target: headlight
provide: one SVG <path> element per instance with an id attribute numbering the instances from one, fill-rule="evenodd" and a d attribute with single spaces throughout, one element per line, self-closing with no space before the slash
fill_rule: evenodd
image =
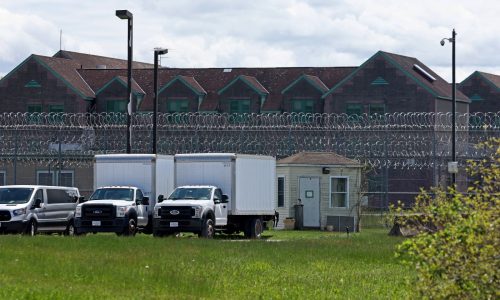
<path id="1" fill-rule="evenodd" d="M 117 206 L 116 216 L 119 217 L 125 217 L 126 211 L 127 211 L 127 207 L 125 206 Z"/>
<path id="2" fill-rule="evenodd" d="M 81 206 L 77 206 L 75 212 L 75 217 L 81 217 L 82 206 L 81 208 Z"/>
<path id="3" fill-rule="evenodd" d="M 22 209 L 17 209 L 12 211 L 13 215 L 14 216 L 18 216 L 26 214 L 26 208 L 20 208 Z"/>
<path id="4" fill-rule="evenodd" d="M 154 210 L 154 218 L 160 218 L 160 209 L 162 208 L 158 207 L 155 207 Z"/>
<path id="5" fill-rule="evenodd" d="M 196 218 L 200 218 L 201 216 L 202 208 L 199 206 L 193 206 L 192 208 L 194 211 L 194 215 L 191 217 Z"/>

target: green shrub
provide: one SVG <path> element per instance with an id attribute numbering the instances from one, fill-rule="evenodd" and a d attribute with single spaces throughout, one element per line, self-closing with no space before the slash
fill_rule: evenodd
<path id="1" fill-rule="evenodd" d="M 414 207 L 409 210 L 398 208 L 392 211 L 399 215 L 402 225 L 418 233 L 415 237 L 404 241 L 398 248 L 397 255 L 402 256 L 407 263 L 414 267 L 417 273 L 416 289 L 422 298 L 453 299 L 500 299 L 500 283 L 499 279 L 500 259 L 500 139 L 495 139 L 481 145 L 483 151 L 488 151 L 489 159 L 468 163 L 467 171 L 470 178 L 477 179 L 465 193 L 457 192 L 453 187 L 446 190 L 436 188 L 429 193 L 423 191 L 417 198 Z"/>

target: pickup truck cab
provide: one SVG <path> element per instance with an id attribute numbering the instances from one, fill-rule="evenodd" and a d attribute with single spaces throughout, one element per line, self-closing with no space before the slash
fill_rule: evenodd
<path id="1" fill-rule="evenodd" d="M 197 234 L 201 237 L 212 238 L 215 233 L 216 226 L 227 224 L 228 212 L 228 197 L 222 193 L 221 189 L 215 186 L 207 185 L 195 185 L 191 186 L 182 186 L 175 189 L 166 200 L 161 194 L 154 209 L 153 220 L 153 236 L 161 236 L 171 234 L 177 232 L 192 232 Z"/>
<path id="2" fill-rule="evenodd" d="M 90 232 L 114 232 L 118 235 L 134 236 L 139 228 L 147 228 L 149 221 L 148 214 L 149 198 L 145 197 L 141 189 L 131 186 L 107 186 L 96 189 L 87 202 L 77 205 L 75 212 L 75 229 L 78 234 Z"/>

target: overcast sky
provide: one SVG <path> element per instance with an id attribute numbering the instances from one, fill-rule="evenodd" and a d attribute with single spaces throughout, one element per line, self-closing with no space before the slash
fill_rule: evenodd
<path id="1" fill-rule="evenodd" d="M 62 49 L 127 59 L 127 21 L 116 18 L 115 9 L 127 9 L 134 14 L 134 60 L 153 63 L 153 47 L 166 47 L 170 51 L 162 60 L 162 66 L 183 68 L 210 67 L 275 67 L 310 66 L 358 66 L 379 50 L 415 57 L 430 67 L 446 80 L 451 81 L 451 43 L 441 47 L 439 41 L 445 37 L 450 38 L 453 27 L 458 32 L 456 44 L 457 83 L 476 70 L 500 75 L 500 0 L 448 0 L 444 1 L 428 0 L 364 0 L 360 1 L 320 0 L 184 0 L 170 1 L 148 0 L 87 0 L 83 1 L 53 0 L 0 0 L 0 76 L 4 76 L 31 54 L 52 56 L 60 49 L 60 30 L 62 30 Z"/>

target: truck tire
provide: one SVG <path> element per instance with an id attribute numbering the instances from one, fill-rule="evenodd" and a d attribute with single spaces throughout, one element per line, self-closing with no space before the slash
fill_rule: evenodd
<path id="1" fill-rule="evenodd" d="M 249 223 L 248 233 L 248 237 L 252 239 L 260 239 L 263 231 L 263 224 L 261 219 L 259 218 L 253 218 L 255 219 L 251 219 Z"/>
<path id="2" fill-rule="evenodd" d="M 215 233 L 215 229 L 213 221 L 211 218 L 207 218 L 206 220 L 205 218 L 203 225 L 202 230 L 199 236 L 203 238 L 207 238 L 210 239 L 214 237 Z"/>
<path id="3" fill-rule="evenodd" d="M 122 233 L 123 236 L 135 236 L 137 229 L 136 223 L 135 219 L 131 218 L 130 220 L 129 218 L 128 224 L 124 229 Z"/>
<path id="4" fill-rule="evenodd" d="M 64 231 L 64 235 L 69 236 L 75 236 L 76 234 L 76 232 L 73 221 L 72 219 L 68 224 L 66 230 Z"/>
<path id="5" fill-rule="evenodd" d="M 31 219 L 28 224 L 25 234 L 30 236 L 34 236 L 38 233 L 37 224 L 36 220 L 32 219 Z"/>

